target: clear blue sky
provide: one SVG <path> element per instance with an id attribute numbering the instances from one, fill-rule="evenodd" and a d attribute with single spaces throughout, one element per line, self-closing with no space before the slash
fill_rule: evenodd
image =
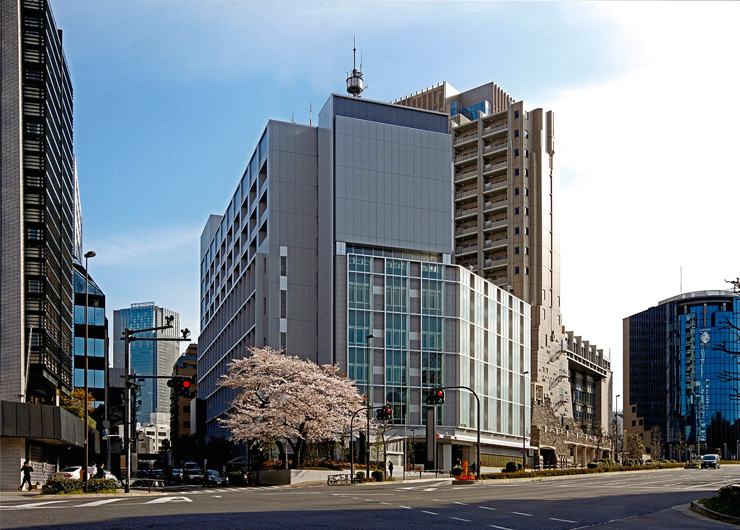
<path id="1" fill-rule="evenodd" d="M 611 352 L 616 378 L 621 378 L 621 319 L 680 293 L 683 267 L 683 291 L 725 288 L 724 279 L 740 275 L 737 222 L 740 92 L 736 77 L 739 3 L 545 2 L 308 2 L 51 0 L 58 27 L 64 31 L 64 47 L 74 86 L 75 145 L 84 219 L 84 249 L 97 251 L 89 270 L 106 294 L 110 311 L 148 300 L 180 312 L 182 325 L 199 332 L 199 236 L 209 213 L 223 213 L 268 118 L 308 124 L 310 104 L 315 116 L 331 92 L 344 92 L 346 74 L 352 67 L 352 44 L 355 34 L 367 85 L 366 98 L 389 101 L 446 80 L 461 91 L 493 80 L 517 100 L 555 110 L 562 186 L 559 203 L 562 244 L 562 300 L 565 326 Z"/>

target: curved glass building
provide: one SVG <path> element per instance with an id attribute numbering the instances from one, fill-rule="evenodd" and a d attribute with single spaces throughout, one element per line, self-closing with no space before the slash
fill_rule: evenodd
<path id="1" fill-rule="evenodd" d="M 642 312 L 624 319 L 624 359 L 625 427 L 627 431 L 645 433 L 646 445 L 657 459 L 657 450 L 666 458 L 685 459 L 689 453 L 719 452 L 725 458 L 737 458 L 740 447 L 740 294 L 728 291 L 697 291 L 676 296 Z"/>

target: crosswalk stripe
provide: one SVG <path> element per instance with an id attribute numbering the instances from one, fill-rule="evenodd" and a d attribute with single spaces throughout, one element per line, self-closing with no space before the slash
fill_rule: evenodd
<path id="1" fill-rule="evenodd" d="M 75 507 L 92 507 L 99 506 L 112 503 L 115 502 L 124 500 L 126 499 L 120 498 L 115 498 L 113 499 L 108 499 L 90 502 L 88 503 L 78 505 Z"/>

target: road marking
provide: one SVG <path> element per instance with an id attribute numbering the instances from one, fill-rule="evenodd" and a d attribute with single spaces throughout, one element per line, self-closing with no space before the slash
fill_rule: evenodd
<path id="1" fill-rule="evenodd" d="M 489 510 L 495 511 L 498 509 L 494 508 L 485 506 L 479 506 L 479 508 Z"/>
<path id="2" fill-rule="evenodd" d="M 407 509 L 412 509 L 411 507 L 407 506 L 399 505 L 400 508 Z"/>
<path id="3" fill-rule="evenodd" d="M 381 500 L 380 504 L 387 505 L 391 504 L 390 503 L 382 501 Z"/>
<path id="4" fill-rule="evenodd" d="M 450 519 L 451 519 L 464 522 L 471 522 L 473 521 L 465 519 L 454 517 L 450 517 Z"/>
<path id="5" fill-rule="evenodd" d="M 99 506 L 119 501 L 125 500 L 127 499 L 120 498 L 116 498 L 114 499 L 110 499 L 95 501 L 75 506 L 78 507 L 92 507 Z"/>
<path id="6" fill-rule="evenodd" d="M 420 491 L 426 492 L 433 491 L 435 491 L 439 488 L 425 488 Z"/>
<path id="7" fill-rule="evenodd" d="M 467 506 L 467 503 L 466 503 L 455 501 L 454 504 L 460 505 Z"/>
<path id="8" fill-rule="evenodd" d="M 531 517 L 533 515 L 531 514 L 524 513 L 518 512 L 510 512 L 510 513 L 523 516 Z"/>
<path id="9" fill-rule="evenodd" d="M 499 526 L 493 525 L 488 525 L 489 527 L 498 529 L 503 530 L 513 530 L 513 529 L 506 527 Z"/>
<path id="10" fill-rule="evenodd" d="M 193 502 L 192 500 L 186 497 L 180 496 L 176 497 L 164 497 L 152 500 L 142 504 L 158 504 L 170 502 Z"/>
<path id="11" fill-rule="evenodd" d="M 55 501 L 51 501 L 41 502 L 30 504 L 17 505 L 9 506 L 1 506 L 0 509 L 31 509 L 41 507 L 46 505 L 53 504 L 68 502 L 68 500 L 59 500 Z"/>
<path id="12" fill-rule="evenodd" d="M 432 515 L 437 515 L 439 514 L 434 512 L 423 510 L 420 511 L 423 513 L 424 513 Z"/>
<path id="13" fill-rule="evenodd" d="M 222 496 L 220 495 L 215 495 L 211 497 L 215 498 L 222 498 Z"/>
<path id="14" fill-rule="evenodd" d="M 555 518 L 549 518 L 550 520 L 562 522 L 571 523 L 577 523 L 577 521 L 568 520 Z"/>

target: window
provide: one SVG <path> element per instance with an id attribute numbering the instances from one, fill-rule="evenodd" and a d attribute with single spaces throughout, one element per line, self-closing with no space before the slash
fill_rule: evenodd
<path id="1" fill-rule="evenodd" d="M 280 318 L 287 318 L 287 291 L 281 289 L 280 294 Z"/>
<path id="2" fill-rule="evenodd" d="M 515 273 L 517 276 L 520 272 L 520 268 L 519 267 L 515 267 Z"/>
<path id="3" fill-rule="evenodd" d="M 525 188 L 525 196 L 528 197 L 529 195 L 528 188 Z"/>
<path id="4" fill-rule="evenodd" d="M 529 251 L 528 247 L 525 247 L 525 255 L 529 256 L 527 255 L 529 255 Z"/>
<path id="5" fill-rule="evenodd" d="M 527 157 L 529 157 L 529 153 L 528 149 L 525 149 L 525 157 L 529 158 Z"/>
<path id="6" fill-rule="evenodd" d="M 527 177 L 529 177 L 529 173 L 528 169 L 525 168 L 525 177 L 529 178 Z"/>
<path id="7" fill-rule="evenodd" d="M 520 229 L 519 227 L 515 227 L 515 235 L 518 235 L 520 233 Z"/>
<path id="8" fill-rule="evenodd" d="M 525 215 L 527 216 L 529 215 L 529 211 L 528 207 L 525 207 Z"/>
<path id="9" fill-rule="evenodd" d="M 514 137 L 517 138 L 518 138 L 520 134 L 519 133 L 519 129 L 516 129 L 514 132 Z"/>
<path id="10" fill-rule="evenodd" d="M 527 227 L 525 227 L 525 235 L 527 235 L 528 237 L 529 233 L 529 228 Z"/>
<path id="11" fill-rule="evenodd" d="M 520 153 L 519 154 L 519 149 L 515 149 L 514 152 L 514 156 L 517 157 L 518 157 Z"/>
<path id="12" fill-rule="evenodd" d="M 525 275 L 529 275 L 529 268 L 527 267 L 525 267 Z"/>
<path id="13" fill-rule="evenodd" d="M 515 207 L 515 215 L 518 215 L 519 213 L 519 207 Z"/>
<path id="14" fill-rule="evenodd" d="M 521 252 L 520 251 L 519 247 L 515 247 L 514 251 L 515 255 L 517 255 Z"/>
<path id="15" fill-rule="evenodd" d="M 514 170 L 514 174 L 515 176 L 519 176 L 520 172 L 520 171 L 518 168 Z"/>
<path id="16" fill-rule="evenodd" d="M 529 138 L 529 134 L 528 130 L 525 129 L 524 133 L 524 137 L 527 139 Z"/>
<path id="17" fill-rule="evenodd" d="M 515 195 L 519 195 L 519 188 L 515 188 L 514 193 Z"/>
<path id="18" fill-rule="evenodd" d="M 516 111 L 514 111 L 514 116 L 515 120 L 517 117 L 518 119 L 520 114 L 518 110 Z"/>
<path id="19" fill-rule="evenodd" d="M 287 276 L 287 257 L 285 256 L 281 256 L 280 259 L 280 275 L 283 276 Z"/>

